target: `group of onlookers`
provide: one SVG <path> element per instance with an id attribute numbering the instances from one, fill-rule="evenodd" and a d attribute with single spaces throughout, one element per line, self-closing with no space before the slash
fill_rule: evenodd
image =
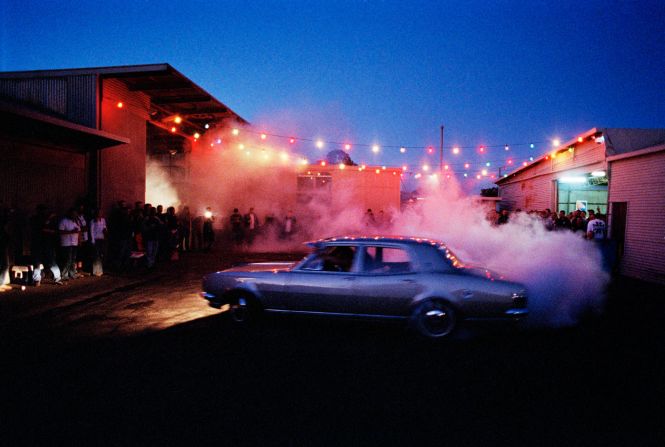
<path id="1" fill-rule="evenodd" d="M 250 207 L 248 212 L 244 215 L 240 213 L 238 208 L 234 208 L 229 217 L 227 230 L 231 240 L 235 246 L 252 245 L 257 237 L 267 237 L 273 239 L 291 240 L 299 230 L 296 217 L 291 209 L 280 219 L 275 216 L 272 212 L 266 214 L 262 223 L 253 207 Z"/>
<path id="2" fill-rule="evenodd" d="M 107 220 L 99 210 L 81 204 L 60 215 L 42 205 L 37 206 L 33 215 L 27 217 L 17 209 L 0 206 L 0 291 L 9 290 L 13 273 L 20 276 L 21 282 L 39 286 L 46 275 L 48 281 L 57 285 L 64 285 L 67 281 L 91 275 L 102 276 L 105 268 L 122 271 L 144 267 L 151 269 L 161 260 L 177 260 L 182 251 L 210 249 L 214 240 L 213 215 L 191 216 L 188 206 L 181 206 L 178 211 L 173 207 L 168 207 L 164 213 L 163 207 L 135 201 L 132 209 L 123 200 L 114 204 Z"/>
<path id="3" fill-rule="evenodd" d="M 599 208 L 595 211 L 591 209 L 587 212 L 586 210 L 577 210 L 567 213 L 563 209 L 556 213 L 549 209 L 541 211 L 530 210 L 526 214 L 539 218 L 548 231 L 565 231 L 580 232 L 582 236 L 590 240 L 601 241 L 606 239 L 607 233 L 607 227 L 606 216 L 602 214 Z M 497 213 L 493 221 L 494 225 L 499 225 L 506 224 L 511 219 L 511 215 L 508 210 L 504 209 Z M 522 211 L 518 209 L 514 213 L 521 213 Z"/>

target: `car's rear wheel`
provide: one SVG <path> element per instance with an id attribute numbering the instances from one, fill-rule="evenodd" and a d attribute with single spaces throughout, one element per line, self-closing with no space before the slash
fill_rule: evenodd
<path id="1" fill-rule="evenodd" d="M 457 313 L 453 306 L 443 300 L 435 299 L 428 299 L 418 304 L 412 313 L 411 322 L 414 329 L 421 335 L 427 338 L 443 338 L 448 336 L 454 332 L 457 326 Z"/>

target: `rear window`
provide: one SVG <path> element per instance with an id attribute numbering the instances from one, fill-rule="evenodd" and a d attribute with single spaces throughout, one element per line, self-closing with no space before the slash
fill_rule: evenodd
<path id="1" fill-rule="evenodd" d="M 391 274 L 411 272 L 413 270 L 411 260 L 408 252 L 402 248 L 373 246 L 364 247 L 363 263 L 361 271 L 365 273 L 382 274 Z"/>

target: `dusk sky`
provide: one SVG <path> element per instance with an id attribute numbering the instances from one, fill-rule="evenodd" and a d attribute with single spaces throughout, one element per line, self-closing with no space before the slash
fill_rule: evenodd
<path id="1" fill-rule="evenodd" d="M 328 140 L 383 145 L 380 155 L 374 155 L 368 147 L 352 147 L 351 155 L 354 161 L 394 165 L 423 163 L 425 149 L 411 149 L 405 154 L 387 146 L 435 146 L 432 165 L 438 161 L 439 125 L 445 125 L 445 159 L 458 169 L 465 162 L 503 164 L 510 155 L 517 162 L 544 154 L 555 137 L 565 141 L 592 127 L 665 128 L 665 0 L 624 1 L 500 1 L 496 2 L 408 1 L 107 1 L 103 2 L 0 0 L 0 71 L 6 71 L 142 64 L 167 62 L 259 128 L 271 133 Z M 476 150 L 479 145 L 500 145 L 481 157 Z M 311 142 L 295 150 L 315 154 Z M 461 154 L 453 157 L 450 148 L 461 145 Z M 510 144 L 509 154 L 502 145 Z"/>

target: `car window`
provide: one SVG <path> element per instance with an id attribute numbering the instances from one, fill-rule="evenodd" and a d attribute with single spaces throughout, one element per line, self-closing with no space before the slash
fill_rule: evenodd
<path id="1" fill-rule="evenodd" d="M 301 265 L 300 269 L 305 270 L 331 272 L 351 272 L 353 269 L 353 265 L 357 250 L 356 246 L 329 246 L 317 251 L 313 254 Z"/>
<path id="2" fill-rule="evenodd" d="M 393 247 L 369 246 L 364 248 L 363 261 L 361 271 L 365 273 L 380 274 L 390 274 L 412 272 L 412 265 L 409 254 L 405 249 Z"/>

